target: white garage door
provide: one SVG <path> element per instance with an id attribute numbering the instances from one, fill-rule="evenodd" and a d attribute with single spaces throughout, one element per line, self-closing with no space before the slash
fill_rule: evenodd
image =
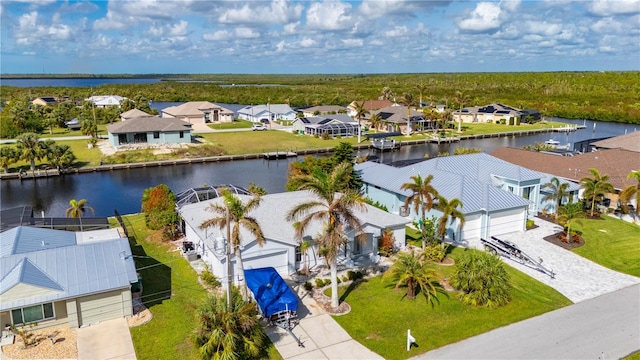
<path id="1" fill-rule="evenodd" d="M 80 326 L 118 318 L 124 316 L 123 308 L 124 304 L 122 297 L 122 292 L 118 290 L 106 293 L 93 295 L 81 298 L 79 298 L 77 303 L 78 307 L 78 320 Z"/>
<path id="2" fill-rule="evenodd" d="M 495 236 L 508 233 L 525 230 L 525 220 L 526 212 L 524 208 L 520 209 L 516 209 L 500 212 L 496 212 L 490 213 L 490 226 L 489 231 L 491 236 Z"/>
<path id="3" fill-rule="evenodd" d="M 287 252 L 283 250 L 283 251 L 274 252 L 263 254 L 255 254 L 257 255 L 248 254 L 246 258 L 243 255 L 243 265 L 245 269 L 255 269 L 268 267 L 272 267 L 276 269 L 281 275 L 289 275 L 289 269 L 287 256 Z"/>
<path id="4" fill-rule="evenodd" d="M 465 217 L 465 224 L 462 230 L 462 240 L 468 242 L 481 239 L 481 234 L 482 214 L 474 214 Z"/>

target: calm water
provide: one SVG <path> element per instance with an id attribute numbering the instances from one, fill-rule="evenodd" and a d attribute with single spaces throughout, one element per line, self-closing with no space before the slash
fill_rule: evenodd
<path id="1" fill-rule="evenodd" d="M 163 183 L 177 193 L 192 187 L 197 187 L 206 184 L 233 184 L 247 188 L 251 182 L 263 187 L 270 193 L 285 191 L 288 164 L 296 158 L 275 161 L 254 160 L 136 169 L 101 172 L 20 181 L 16 180 L 3 181 L 0 185 L 1 205 L 2 209 L 25 205 L 31 205 L 39 216 L 42 210 L 46 216 L 63 216 L 70 199 L 87 199 L 89 205 L 95 208 L 95 216 L 112 216 L 114 208 L 123 213 L 135 213 L 140 211 L 140 200 L 144 189 Z M 399 151 L 377 154 L 383 162 L 420 158 L 427 154 L 434 156 L 441 152 L 451 152 L 459 146 L 481 148 L 489 154 L 501 146 L 519 147 L 547 140 L 552 137 L 564 144 L 587 139 L 618 135 L 640 129 L 637 125 L 630 125 L 610 123 L 597 123 L 594 131 L 592 122 L 586 121 L 587 129 L 569 133 L 544 134 L 525 137 L 513 137 L 472 140 L 451 144 L 428 144 L 402 147 Z M 583 120 L 567 122 L 583 124 Z"/>
<path id="2" fill-rule="evenodd" d="M 106 84 L 151 84 L 161 81 L 160 79 L 134 78 L 88 78 L 76 79 L 65 78 L 61 79 L 0 79 L 0 85 L 20 87 L 94 87 Z"/>

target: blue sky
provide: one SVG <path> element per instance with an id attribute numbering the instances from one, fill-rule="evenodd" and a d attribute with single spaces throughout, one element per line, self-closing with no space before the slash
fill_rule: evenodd
<path id="1" fill-rule="evenodd" d="M 467 1 L 405 1 L 401 0 L 327 1 L 207 1 L 195 0 L 165 1 L 161 0 L 61 1 L 48 0 L 14 1 L 3 0 L 0 4 L 1 46 L 0 73 L 253 73 L 378 73 L 584 71 L 640 70 L 640 0 L 606 0 L 574 1 L 560 0 L 479 2 Z"/>

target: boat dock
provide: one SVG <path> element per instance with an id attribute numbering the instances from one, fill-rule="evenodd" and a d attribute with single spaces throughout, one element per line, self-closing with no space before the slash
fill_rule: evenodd
<path id="1" fill-rule="evenodd" d="M 297 153 L 290 151 L 278 151 L 274 152 L 269 152 L 263 153 L 263 158 L 269 160 L 286 158 L 291 157 L 296 157 Z"/>

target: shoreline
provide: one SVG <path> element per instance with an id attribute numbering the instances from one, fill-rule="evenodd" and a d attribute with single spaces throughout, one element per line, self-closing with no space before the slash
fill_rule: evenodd
<path id="1" fill-rule="evenodd" d="M 209 157 L 187 158 L 117 164 L 109 164 L 94 166 L 87 166 L 66 169 L 60 172 L 54 169 L 44 170 L 36 170 L 34 175 L 31 171 L 23 172 L 12 172 L 0 174 L 0 180 L 30 180 L 40 178 L 103 171 L 111 171 L 127 169 L 204 163 L 230 161 L 253 160 L 259 159 L 274 160 L 295 156 L 328 153 L 332 152 L 334 148 L 318 148 L 314 149 L 304 149 L 285 154 L 265 153 L 259 153 L 232 155 L 225 155 Z M 466 140 L 507 137 L 526 136 L 544 133 L 567 132 L 585 128 L 582 124 L 560 128 L 556 128 L 514 131 L 471 135 L 466 135 L 444 138 L 427 136 L 423 139 L 416 139 L 399 141 L 400 146 L 426 144 L 431 143 L 435 144 L 459 142 Z M 369 150 L 374 148 L 370 143 L 353 145 L 354 150 Z"/>

